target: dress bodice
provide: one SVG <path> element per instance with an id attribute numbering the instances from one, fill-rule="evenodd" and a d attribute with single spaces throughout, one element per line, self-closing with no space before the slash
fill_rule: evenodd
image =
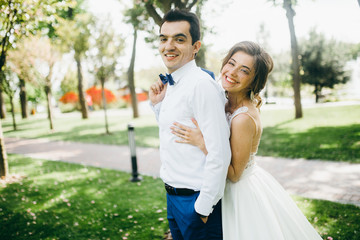
<path id="1" fill-rule="evenodd" d="M 231 114 L 232 113 L 227 113 L 227 119 L 230 127 L 231 129 L 231 123 L 234 118 L 238 115 L 240 114 L 244 114 L 248 115 L 251 118 L 255 125 L 256 129 L 256 131 L 253 137 L 253 143 L 250 155 L 250 157 L 245 169 L 246 169 L 254 165 L 255 161 L 255 157 L 260 141 L 262 130 L 261 128 L 255 119 L 248 111 L 248 107 L 244 106 L 237 109 Z"/>

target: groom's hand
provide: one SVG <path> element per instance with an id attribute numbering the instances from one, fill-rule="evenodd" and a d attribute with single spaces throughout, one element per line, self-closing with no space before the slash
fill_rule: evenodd
<path id="1" fill-rule="evenodd" d="M 208 221 L 208 216 L 200 215 L 202 214 L 197 213 L 202 221 L 205 223 Z"/>
<path id="2" fill-rule="evenodd" d="M 200 217 L 201 220 L 205 223 L 207 223 L 208 219 L 208 216 L 204 217 Z"/>
<path id="3" fill-rule="evenodd" d="M 166 90 L 168 84 L 164 85 L 161 81 L 160 78 L 158 81 L 151 85 L 149 92 L 149 98 L 153 106 L 154 105 L 155 105 L 163 100 L 165 96 Z"/>

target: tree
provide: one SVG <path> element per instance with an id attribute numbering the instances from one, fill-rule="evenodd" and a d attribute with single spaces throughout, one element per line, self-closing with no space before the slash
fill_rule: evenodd
<path id="1" fill-rule="evenodd" d="M 318 104 L 322 89 L 325 87 L 332 88 L 337 84 L 345 84 L 350 78 L 349 74 L 345 70 L 345 65 L 352 57 L 350 52 L 346 55 L 343 54 L 347 52 L 341 44 L 334 41 L 328 41 L 323 34 L 319 34 L 314 30 L 310 32 L 308 40 L 304 42 L 303 47 L 301 60 L 302 70 L 302 82 L 314 86 L 315 100 Z"/>
<path id="2" fill-rule="evenodd" d="M 12 53 L 10 58 L 16 65 L 15 70 L 21 78 L 30 82 L 34 84 L 35 86 L 43 89 L 46 96 L 47 106 L 47 110 L 49 122 L 50 129 L 53 130 L 54 129 L 52 109 L 51 98 L 52 100 L 52 81 L 54 65 L 58 60 L 60 56 L 59 52 L 55 48 L 51 43 L 48 37 L 31 36 L 27 38 L 22 45 L 22 50 L 17 50 Z M 19 57 L 24 57 L 20 60 Z"/>
<path id="3" fill-rule="evenodd" d="M 59 24 L 56 30 L 60 41 L 59 45 L 61 45 L 64 52 L 69 51 L 74 51 L 74 58 L 76 62 L 77 66 L 78 84 L 78 88 L 79 100 L 83 119 L 88 119 L 88 111 L 85 96 L 83 82 L 82 64 L 82 60 L 89 49 L 89 39 L 91 34 L 90 31 L 90 26 L 93 22 L 93 17 L 89 14 L 82 13 L 75 16 L 74 20 L 58 19 Z"/>
<path id="4" fill-rule="evenodd" d="M 54 21 L 54 14 L 57 9 L 67 9 L 73 0 L 56 0 L 52 1 L 42 0 L 0 0 L 0 55 L 0 79 L 4 80 L 3 73 L 5 69 L 6 58 L 8 50 L 15 46 L 16 42 L 23 37 L 27 36 L 37 30 L 40 30 L 43 25 L 40 23 L 50 23 Z M 2 128 L 0 123 L 0 177 L 4 178 L 8 174 L 7 169 L 8 171 L 6 152 L 3 137 Z"/>
<path id="5" fill-rule="evenodd" d="M 65 75 L 65 76 L 61 82 L 60 87 L 61 94 L 59 95 L 63 95 L 68 92 L 73 92 L 77 91 L 78 82 L 77 77 L 77 72 L 72 70 L 68 70 Z"/>
<path id="6" fill-rule="evenodd" d="M 27 118 L 28 113 L 27 112 L 27 101 L 26 86 L 26 82 L 31 83 L 29 82 L 35 83 L 36 75 L 36 71 L 34 67 L 34 58 L 32 55 L 33 50 L 33 46 L 31 46 L 31 38 L 23 39 L 17 43 L 17 49 L 11 49 L 8 53 L 8 60 L 11 64 L 10 65 L 11 70 L 16 73 L 19 80 L 20 96 L 20 100 L 21 112 L 22 118 Z"/>
<path id="7" fill-rule="evenodd" d="M 293 83 L 294 96 L 295 114 L 296 119 L 303 117 L 301 102 L 301 98 L 300 89 L 301 91 L 300 66 L 299 53 L 296 34 L 295 33 L 295 28 L 293 19 L 296 14 L 293 8 L 293 6 L 297 4 L 297 0 L 281 0 L 283 9 L 285 9 L 289 27 L 291 42 L 292 67 Z M 277 5 L 278 0 L 270 0 Z"/>
<path id="8" fill-rule="evenodd" d="M 3 93 L 1 89 L 0 90 L 0 117 L 1 119 L 5 119 L 6 117 L 6 111 L 4 102 Z M 3 78 L 0 77 L 0 85 L 3 83 L 1 82 Z"/>
<path id="9" fill-rule="evenodd" d="M 49 38 L 34 38 L 34 45 L 39 47 L 33 49 L 37 49 L 36 53 L 37 57 L 35 61 L 39 74 L 38 80 L 38 84 L 43 87 L 46 95 L 48 116 L 50 128 L 52 130 L 54 129 L 51 99 L 52 99 L 52 81 L 54 66 L 58 60 L 60 56 L 60 54 L 51 43 Z"/>
<path id="10" fill-rule="evenodd" d="M 111 20 L 102 21 L 98 18 L 92 30 L 92 35 L 95 36 L 94 43 L 94 50 L 90 54 L 92 58 L 94 65 L 93 71 L 95 75 L 97 80 L 100 81 L 101 86 L 102 100 L 102 105 L 104 110 L 106 134 L 110 134 L 108 123 L 107 114 L 107 104 L 105 92 L 105 82 L 111 78 L 115 76 L 115 71 L 118 57 L 121 55 L 124 48 L 124 43 L 123 39 L 116 35 L 114 29 L 110 27 L 111 25 Z"/>
<path id="11" fill-rule="evenodd" d="M 10 69 L 10 67 L 6 66 L 4 71 L 3 72 L 3 77 L 5 77 L 2 82 L 1 80 L 1 86 L 0 86 L 3 92 L 7 93 L 6 94 L 9 98 L 11 108 L 11 112 L 13 123 L 13 129 L 14 131 L 17 130 L 16 120 L 15 117 L 14 98 L 16 91 L 17 93 L 18 88 L 19 80 L 16 75 Z"/>
<path id="12" fill-rule="evenodd" d="M 39 88 L 37 84 L 38 83 L 29 82 L 26 85 L 27 99 L 30 103 L 31 101 L 31 113 L 34 114 L 35 114 L 37 107 L 37 105 L 41 102 L 46 101 L 46 96 L 43 89 Z"/>
<path id="13" fill-rule="evenodd" d="M 133 3 L 133 7 L 129 9 L 124 13 L 127 18 L 126 22 L 132 24 L 133 28 L 133 39 L 132 54 L 127 74 L 128 78 L 128 86 L 130 91 L 132 110 L 133 108 L 133 115 L 134 119 L 139 117 L 138 108 L 137 97 L 135 89 L 134 70 L 135 65 L 136 49 L 137 35 L 139 30 L 144 30 L 146 27 L 146 22 L 148 22 L 147 16 L 145 15 L 144 17 L 143 13 L 145 9 L 142 5 L 138 4 L 134 1 Z"/>

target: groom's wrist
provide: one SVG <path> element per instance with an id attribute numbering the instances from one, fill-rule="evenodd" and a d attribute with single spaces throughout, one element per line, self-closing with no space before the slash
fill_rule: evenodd
<path id="1" fill-rule="evenodd" d="M 203 215 L 199 213 L 196 213 L 200 216 L 198 217 L 204 218 L 209 217 L 204 215 Z"/>

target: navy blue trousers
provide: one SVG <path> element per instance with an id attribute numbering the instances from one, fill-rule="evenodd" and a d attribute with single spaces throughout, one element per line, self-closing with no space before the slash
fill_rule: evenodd
<path id="1" fill-rule="evenodd" d="M 222 233 L 221 208 L 221 201 L 218 202 L 213 211 L 210 215 L 206 224 L 202 221 L 200 217 L 196 212 L 194 208 L 194 205 L 199 193 L 198 193 L 188 196 L 171 195 L 167 194 L 167 216 L 171 233 L 174 240 L 223 240 Z"/>

